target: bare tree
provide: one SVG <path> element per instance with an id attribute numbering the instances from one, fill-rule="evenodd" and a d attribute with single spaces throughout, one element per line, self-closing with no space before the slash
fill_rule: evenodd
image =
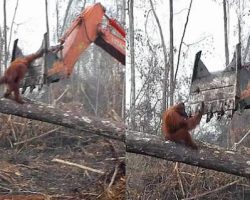
<path id="1" fill-rule="evenodd" d="M 227 20 L 227 0 L 223 0 L 223 5 L 224 21 L 224 37 L 225 47 L 225 51 L 226 67 L 229 63 L 229 55 L 228 40 L 228 35 Z"/>
<path id="2" fill-rule="evenodd" d="M 250 34 L 248 37 L 247 43 L 243 56 L 242 62 L 245 63 L 248 56 L 249 49 L 250 45 Z"/>
<path id="3" fill-rule="evenodd" d="M 14 23 L 17 10 L 18 6 L 19 0 L 17 0 L 16 3 L 15 9 L 12 21 L 10 29 L 9 37 L 9 41 L 7 50 L 9 53 L 10 48 L 9 50 L 12 36 L 12 31 Z"/>
<path id="4" fill-rule="evenodd" d="M 59 40 L 60 35 L 59 30 L 59 1 L 57 0 L 56 3 L 56 36 L 57 38 L 55 39 Z"/>
<path id="5" fill-rule="evenodd" d="M 122 100 L 122 108 L 121 117 L 124 121 L 125 120 L 126 104 L 126 76 L 125 67 L 124 70 L 122 72 L 122 76 L 121 80 L 123 85 L 122 90 L 123 99 Z M 122 0 L 122 8 L 121 6 L 122 12 L 121 17 L 121 21 L 124 25 L 126 22 L 126 12 L 125 14 L 126 6 L 126 0 Z"/>
<path id="6" fill-rule="evenodd" d="M 46 28 L 48 40 L 47 43 L 48 41 L 48 47 L 50 43 L 49 25 L 48 12 L 48 4 L 47 0 L 45 0 L 45 7 L 46 21 Z"/>
<path id="7" fill-rule="evenodd" d="M 0 26 L 0 76 L 2 72 L 2 65 L 3 51 L 3 43 L 2 40 L 3 42 L 2 35 L 2 30 Z"/>
<path id="8" fill-rule="evenodd" d="M 168 81 L 169 67 L 167 51 L 163 34 L 162 28 L 158 17 L 155 11 L 152 0 L 150 0 L 151 9 L 152 9 L 154 16 L 158 26 L 161 40 L 162 48 L 163 48 L 164 60 L 164 70 L 163 85 L 162 103 L 162 111 L 164 111 L 166 110 L 167 100 L 167 95 Z"/>
<path id="9" fill-rule="evenodd" d="M 135 128 L 135 69 L 134 46 L 134 16 L 133 14 L 134 0 L 130 0 L 129 3 L 129 36 L 130 53 L 131 77 L 131 97 L 130 108 L 131 128 L 133 131 Z"/>
<path id="10" fill-rule="evenodd" d="M 241 13 L 241 0 L 238 0 L 238 42 L 241 43 L 242 41 L 242 37 L 241 39 L 242 35 L 242 31 L 241 28 L 242 30 L 241 24 L 242 20 Z"/>
<path id="11" fill-rule="evenodd" d="M 6 6 L 6 0 L 3 1 L 3 5 L 4 21 L 4 64 L 6 70 L 7 67 L 7 62 L 8 58 L 7 51 L 7 21 Z"/>
<path id="12" fill-rule="evenodd" d="M 169 59 L 170 71 L 170 106 L 172 106 L 174 101 L 174 53 L 173 36 L 173 0 L 169 0 L 170 16 L 169 22 L 170 36 L 170 55 Z"/>
<path id="13" fill-rule="evenodd" d="M 179 47 L 178 53 L 178 57 L 177 62 L 176 69 L 174 77 L 174 88 L 175 90 L 176 80 L 176 79 L 178 71 L 180 60 L 181 50 L 185 35 L 187 26 L 189 21 L 189 17 L 190 13 L 193 0 L 190 1 L 190 2 L 188 11 L 185 24 L 184 27 L 184 28 L 181 40 Z"/>
<path id="14" fill-rule="evenodd" d="M 73 1 L 74 0 L 69 0 L 68 3 L 65 13 L 63 22 L 61 30 L 61 36 L 64 30 L 65 30 L 66 22 L 70 8 Z"/>
<path id="15" fill-rule="evenodd" d="M 96 89 L 95 104 L 95 116 L 98 116 L 99 114 L 99 99 L 100 83 L 100 65 L 98 64 L 96 65 L 97 69 L 96 68 L 97 72 L 97 78 Z"/>

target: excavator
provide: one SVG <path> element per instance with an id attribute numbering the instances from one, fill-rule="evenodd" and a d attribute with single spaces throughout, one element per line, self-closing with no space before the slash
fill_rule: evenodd
<path id="1" fill-rule="evenodd" d="M 46 50 L 43 56 L 33 62 L 21 84 L 23 94 L 29 86 L 31 93 L 35 87 L 36 88 L 41 89 L 44 84 L 48 84 L 62 80 L 60 79 L 68 78 L 72 73 L 75 64 L 83 52 L 93 43 L 105 50 L 109 54 L 119 62 L 125 66 L 125 39 L 126 35 L 124 30 L 115 19 L 108 17 L 105 13 L 105 8 L 99 2 L 85 8 L 77 17 L 59 40 L 60 44 L 50 47 L 48 45 L 48 37 L 46 32 L 41 47 L 38 51 L 43 48 Z M 23 56 L 22 51 L 18 46 L 18 38 L 14 43 L 12 54 L 12 61 L 18 57 Z"/>
<path id="2" fill-rule="evenodd" d="M 237 44 L 232 61 L 223 71 L 213 72 L 209 72 L 207 68 L 201 59 L 201 50 L 196 54 L 194 64 L 190 90 L 189 101 L 189 111 L 190 115 L 198 110 L 201 102 L 204 102 L 205 106 L 206 122 L 209 122 L 214 115 L 217 115 L 217 119 L 221 119 L 222 115 L 227 115 L 227 117 L 232 118 L 235 111 L 243 111 L 250 108 L 250 65 L 248 64 L 242 65 L 241 60 L 241 45 Z"/>

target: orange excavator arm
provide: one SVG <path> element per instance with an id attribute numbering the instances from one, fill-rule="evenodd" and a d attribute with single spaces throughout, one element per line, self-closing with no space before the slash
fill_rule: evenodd
<path id="1" fill-rule="evenodd" d="M 105 8 L 99 3 L 87 7 L 82 12 L 72 23 L 60 40 L 60 44 L 53 47 L 48 47 L 48 38 L 46 33 L 44 36 L 44 40 L 41 48 L 45 48 L 45 52 L 44 57 L 37 60 L 32 63 L 22 83 L 23 93 L 29 86 L 31 92 L 36 86 L 40 86 L 37 88 L 42 88 L 43 84 L 47 84 L 58 81 L 63 78 L 68 77 L 71 75 L 75 64 L 83 52 L 89 47 L 91 43 L 94 43 L 103 49 L 122 64 L 125 65 L 125 31 L 115 20 L 108 17 L 105 13 Z M 17 45 L 17 39 L 14 43 L 12 56 L 12 60 L 22 55 L 22 51 Z M 103 19 L 107 18 L 107 22 Z"/>
<path id="2" fill-rule="evenodd" d="M 63 47 L 61 51 L 61 59 L 53 63 L 51 67 L 49 65 L 48 76 L 52 76 L 54 74 L 60 74 L 60 76 L 70 76 L 73 70 L 74 66 L 76 62 L 80 56 L 89 46 L 93 42 L 102 48 L 107 52 L 113 57 L 123 64 L 125 64 L 125 32 L 121 26 L 114 20 L 109 18 L 105 14 L 105 8 L 99 3 L 93 5 L 88 7 L 73 21 L 71 25 L 60 40 L 61 44 Z M 110 26 L 103 27 L 102 22 L 104 17 L 107 17 Z M 116 32 L 117 30 L 117 35 L 110 31 L 112 27 Z"/>

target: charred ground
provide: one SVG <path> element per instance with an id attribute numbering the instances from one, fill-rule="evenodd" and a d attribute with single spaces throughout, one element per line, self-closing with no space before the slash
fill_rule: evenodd
<path id="1" fill-rule="evenodd" d="M 116 199 L 125 199 L 125 167 L 124 160 L 120 157 L 125 157 L 125 148 L 123 144 L 116 141 L 111 141 L 95 135 L 56 126 L 49 124 L 17 117 L 5 115 L 0 115 L 0 121 L 1 125 L 0 130 L 0 199 L 8 198 L 17 199 L 45 199 L 49 197 L 51 199 Z M 77 167 L 52 161 L 55 158 L 100 170 L 105 173 L 101 174 L 81 169 Z M 118 170 L 111 188 L 108 188 L 116 167 Z M 38 136 L 38 137 L 27 142 L 27 139 Z M 45 133 L 50 132 L 41 137 L 40 136 Z"/>

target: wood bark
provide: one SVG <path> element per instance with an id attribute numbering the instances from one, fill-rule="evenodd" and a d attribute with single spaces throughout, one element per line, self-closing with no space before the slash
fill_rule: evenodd
<path id="1" fill-rule="evenodd" d="M 165 141 L 160 137 L 139 132 L 126 131 L 126 151 L 129 152 L 139 154 L 146 155 L 163 159 L 176 162 L 180 162 L 195 166 L 197 166 L 205 168 L 245 177 L 250 178 L 250 156 L 237 153 L 237 152 L 227 150 L 216 147 L 212 147 L 198 142 L 199 149 L 198 151 L 187 148 L 182 145 L 176 144 L 171 142 Z"/>
<path id="2" fill-rule="evenodd" d="M 10 114 L 31 119 L 37 120 L 63 126 L 69 128 L 71 128 L 82 131 L 87 131 L 88 133 L 92 133 L 112 139 L 115 139 L 121 141 L 125 141 L 125 126 L 120 123 L 113 122 L 109 119 L 102 119 L 90 116 L 76 115 L 70 111 L 64 111 L 58 108 L 44 104 L 32 101 L 25 99 L 25 104 L 18 104 L 14 101 L 2 98 L 0 101 L 0 112 L 6 114 Z"/>

